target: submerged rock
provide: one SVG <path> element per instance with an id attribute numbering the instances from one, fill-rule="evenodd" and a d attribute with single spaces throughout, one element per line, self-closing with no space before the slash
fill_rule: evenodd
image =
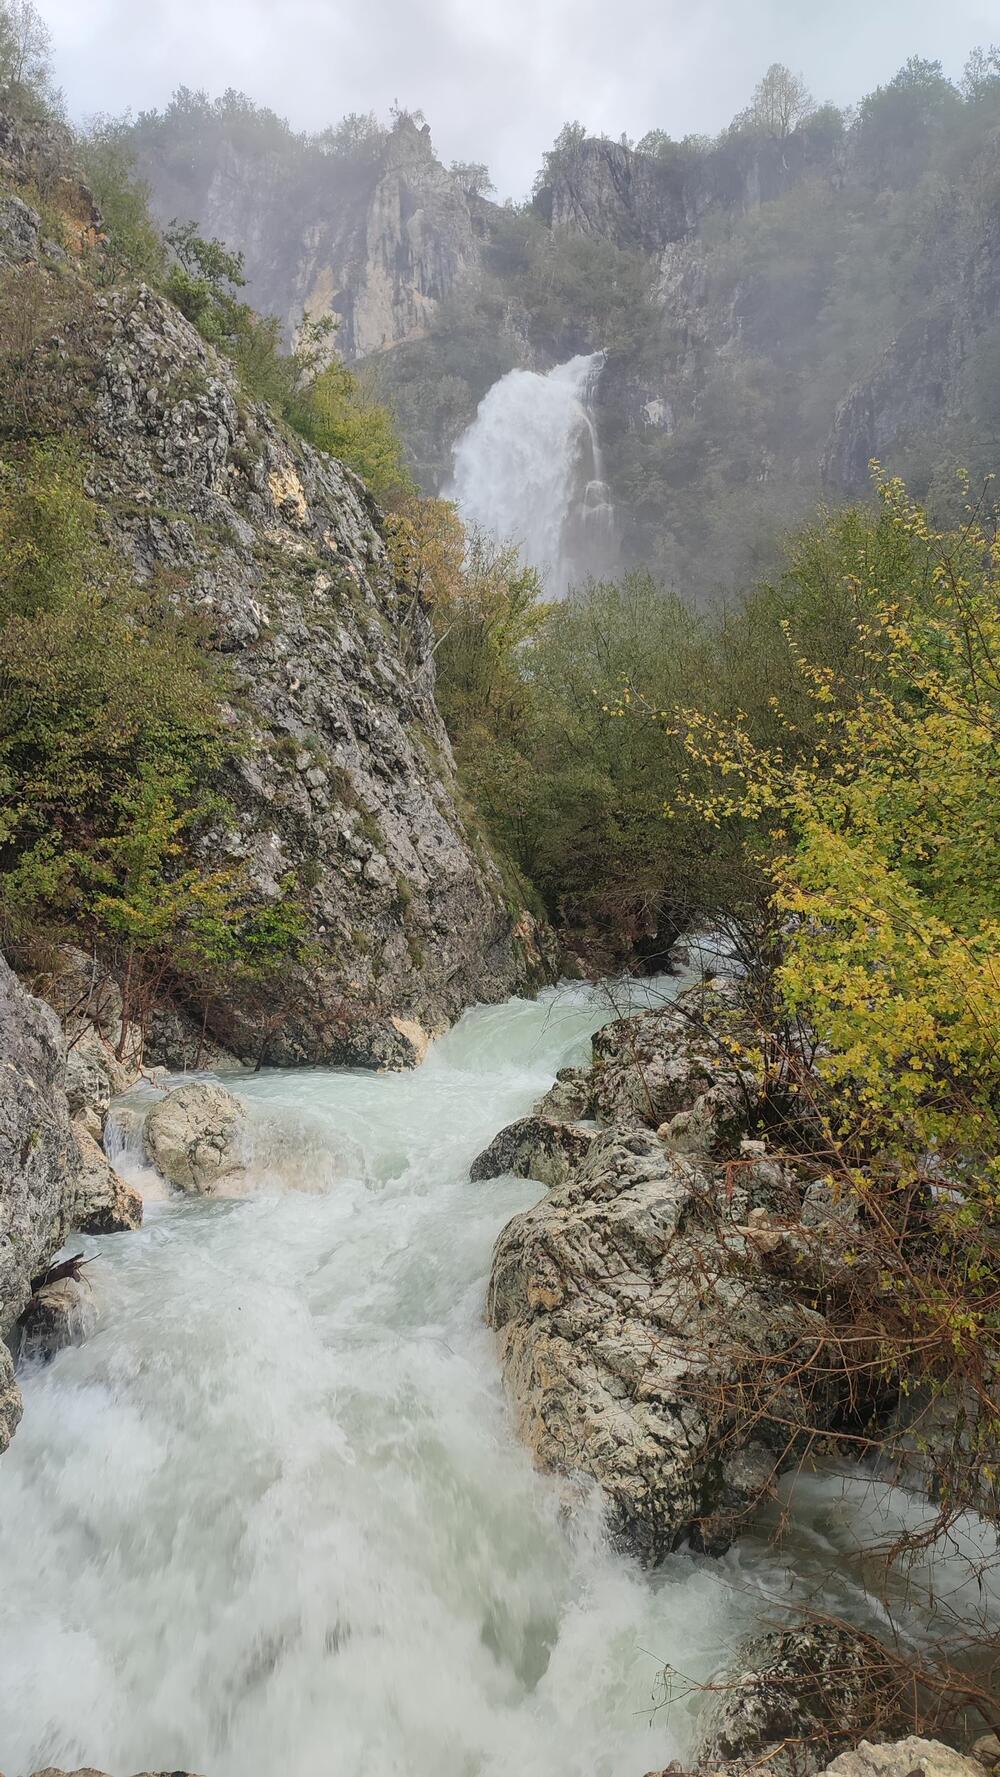
<path id="1" fill-rule="evenodd" d="M 86 1285 L 69 1278 L 64 1278 L 36 1290 L 20 1321 L 21 1343 L 19 1356 L 29 1360 L 48 1360 L 64 1347 L 82 1343 L 87 1336 L 94 1316 Z"/>
<path id="2" fill-rule="evenodd" d="M 245 1171 L 245 1108 L 225 1087 L 213 1082 L 191 1082 L 172 1091 L 152 1108 L 145 1126 L 145 1144 L 151 1162 L 167 1181 L 184 1191 L 207 1194 Z"/>
<path id="3" fill-rule="evenodd" d="M 533 1179 L 549 1187 L 564 1183 L 576 1165 L 585 1159 L 596 1137 L 596 1132 L 538 1115 L 532 1115 L 520 1119 L 503 1129 L 473 1163 L 470 1169 L 470 1177 L 475 1183 L 508 1174 Z"/>

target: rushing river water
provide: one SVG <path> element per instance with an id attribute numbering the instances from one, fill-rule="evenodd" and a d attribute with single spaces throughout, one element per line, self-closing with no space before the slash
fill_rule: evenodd
<path id="1" fill-rule="evenodd" d="M 606 1549 L 596 1509 L 565 1521 L 559 1482 L 538 1475 L 512 1435 L 482 1309 L 492 1245 L 505 1220 L 541 1194 L 530 1182 L 468 1183 L 468 1162 L 503 1123 L 526 1110 L 563 1064 L 586 1058 L 589 1033 L 612 1013 L 601 993 L 577 987 L 468 1014 L 413 1075 L 277 1071 L 237 1081 L 259 1130 L 261 1193 L 239 1199 L 154 1202 L 140 1234 L 87 1241 L 99 1325 L 90 1340 L 23 1378 L 25 1419 L 0 1468 L 0 1766 L 14 1777 L 48 1764 L 92 1764 L 116 1774 L 182 1767 L 217 1777 L 634 1777 L 689 1749 L 694 1700 L 653 1713 L 663 1663 L 706 1677 L 761 1610 L 761 1592 L 787 1593 L 784 1558 L 750 1543 L 718 1563 L 678 1554 L 652 1577 Z M 859 1515 L 822 1484 L 809 1507 L 796 1585 L 840 1562 L 841 1573 L 817 1595 L 856 1609 L 851 1551 Z M 278 1190 L 284 1168 L 300 1189 Z"/>

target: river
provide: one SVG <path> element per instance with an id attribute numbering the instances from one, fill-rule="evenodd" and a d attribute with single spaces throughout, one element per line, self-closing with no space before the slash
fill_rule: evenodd
<path id="1" fill-rule="evenodd" d="M 713 1673 L 742 1631 L 792 1585 L 784 1555 L 750 1541 L 718 1563 L 678 1553 L 653 1576 L 607 1549 L 596 1503 L 567 1518 L 560 1481 L 537 1475 L 512 1432 L 482 1311 L 493 1242 L 506 1220 L 541 1194 L 531 1182 L 468 1183 L 468 1163 L 501 1125 L 528 1109 L 562 1065 L 587 1058 L 590 1032 L 613 1014 L 601 991 L 577 985 L 467 1014 L 415 1073 L 274 1072 L 237 1080 L 259 1134 L 259 1191 L 240 1199 L 152 1201 L 141 1233 L 86 1241 L 97 1326 L 89 1341 L 22 1377 L 25 1419 L 0 1468 L 0 1758 L 9 1777 L 46 1765 L 90 1764 L 115 1773 L 180 1768 L 222 1777 L 637 1777 L 690 1749 L 696 1698 L 656 1709 L 664 1662 L 698 1679 Z M 794 1585 L 824 1573 L 817 1595 L 857 1608 L 853 1556 L 860 1507 L 822 1484 L 808 1507 Z M 659 981 L 634 992 L 661 997 L 677 985 Z"/>

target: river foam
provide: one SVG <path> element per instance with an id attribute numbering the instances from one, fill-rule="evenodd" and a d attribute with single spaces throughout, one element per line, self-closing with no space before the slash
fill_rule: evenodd
<path id="1" fill-rule="evenodd" d="M 0 1467 L 0 1763 L 11 1777 L 48 1765 L 92 1764 L 115 1773 L 178 1767 L 225 1777 L 636 1777 L 689 1750 L 697 1699 L 656 1710 L 664 1662 L 697 1679 L 714 1672 L 740 1633 L 793 1587 L 782 1556 L 749 1544 L 717 1563 L 678 1553 L 652 1577 L 606 1548 L 596 1502 L 568 1519 L 559 1481 L 537 1475 L 512 1434 L 482 1309 L 493 1241 L 506 1220 L 540 1193 L 525 1181 L 467 1182 L 468 1162 L 502 1124 L 527 1109 L 562 1065 L 586 1058 L 589 1033 L 615 1012 L 600 992 L 579 987 L 469 1013 L 414 1074 L 272 1073 L 237 1080 L 254 1116 L 279 1122 L 300 1184 L 306 1151 L 323 1173 L 318 1189 L 152 1204 L 140 1234 L 87 1241 L 100 1326 L 89 1342 L 24 1377 L 24 1423 Z M 813 1533 L 827 1551 L 837 1514 L 826 1482 L 812 1509 Z M 854 1609 L 846 1554 L 836 1584 Z"/>

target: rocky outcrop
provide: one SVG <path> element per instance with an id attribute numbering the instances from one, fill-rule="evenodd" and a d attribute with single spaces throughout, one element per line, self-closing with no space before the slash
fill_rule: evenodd
<path id="1" fill-rule="evenodd" d="M 821 1777 L 982 1777 L 987 1768 L 976 1757 L 959 1753 L 944 1743 L 915 1736 L 909 1736 L 896 1742 L 878 1743 L 863 1741 L 854 1749 L 843 1753 L 827 1766 Z"/>
<path id="2" fill-rule="evenodd" d="M 117 1173 L 108 1160 L 102 1148 L 82 1118 L 76 1118 L 72 1124 L 78 1159 L 69 1212 L 72 1227 L 93 1234 L 135 1231 L 142 1223 L 143 1201 L 140 1193 Z"/>
<path id="3" fill-rule="evenodd" d="M 592 1116 L 594 1109 L 589 1068 L 568 1067 L 559 1071 L 553 1085 L 534 1107 L 534 1115 L 564 1121 L 588 1119 Z"/>
<path id="4" fill-rule="evenodd" d="M 595 1132 L 539 1115 L 531 1115 L 507 1126 L 475 1160 L 470 1168 L 470 1177 L 474 1182 L 489 1180 L 505 1174 L 534 1179 L 548 1187 L 563 1184 L 581 1161 L 585 1159 L 597 1137 Z"/>
<path id="5" fill-rule="evenodd" d="M 756 1046 L 755 1034 L 741 1014 L 732 985 L 719 977 L 688 992 L 676 1004 L 613 1022 L 594 1035 L 591 1092 L 596 1115 L 607 1123 L 642 1123 L 661 1128 L 665 1140 L 678 1151 L 735 1151 L 741 1137 L 754 1123 L 762 1093 L 760 1074 L 749 1058 Z"/>
<path id="6" fill-rule="evenodd" d="M 698 1768 L 707 1772 L 732 1767 L 767 1770 L 776 1777 L 811 1777 L 841 1748 L 855 1741 L 876 1716 L 879 1697 L 871 1645 L 866 1639 L 834 1626 L 806 1624 L 752 1639 L 736 1652 L 731 1673 L 717 1680 L 699 1751 Z"/>
<path id="7" fill-rule="evenodd" d="M 426 614 L 395 578 L 384 545 L 381 517 L 360 482 L 338 463 L 291 439 L 265 409 L 247 404 L 230 369 L 168 304 L 144 291 L 104 298 L 95 325 L 94 488 L 123 551 L 140 577 L 167 569 L 179 595 L 201 612 L 232 673 L 248 748 L 224 787 L 237 812 L 236 827 L 206 837 L 212 857 L 242 868 L 262 904 L 276 904 L 293 891 L 308 904 L 309 965 L 293 971 L 266 1007 L 237 998 L 200 1008 L 196 1028 L 245 1057 L 283 1063 L 314 1061 L 400 1066 L 416 1058 L 412 1027 L 438 1030 L 474 1000 L 501 998 L 546 973 L 531 920 L 508 903 L 501 877 L 485 849 L 470 841 L 457 811 L 450 747 L 435 706 L 431 632 Z"/>
<path id="8" fill-rule="evenodd" d="M 138 1227 L 142 1217 L 142 1198 L 111 1169 L 83 1114 L 72 1120 L 66 1091 L 67 1054 L 62 1026 L 52 1007 L 29 994 L 0 957 L 0 1450 L 5 1448 L 20 1418 L 20 1402 L 6 1339 L 22 1343 L 23 1332 L 14 1334 L 19 1320 L 31 1343 L 52 1347 L 80 1334 L 85 1316 L 70 1312 L 71 1289 L 62 1289 L 62 1279 L 31 1292 L 72 1228 L 99 1234 Z"/>
<path id="9" fill-rule="evenodd" d="M 607 1499 L 610 1526 L 621 1543 L 654 1562 L 686 1537 L 704 1549 L 721 1550 L 748 1521 L 780 1472 L 823 1430 L 870 1408 L 852 1387 L 826 1307 L 850 1258 L 851 1219 L 826 1186 L 768 1158 L 765 1142 L 744 1134 L 756 1120 L 766 1127 L 773 1105 L 755 1065 L 735 983 L 716 980 L 689 990 L 672 1006 L 607 1025 L 593 1040 L 594 1063 L 585 1078 L 573 1080 L 574 1102 L 595 1107 L 601 1130 L 535 1117 L 513 1124 L 476 1163 L 476 1172 L 519 1170 L 554 1186 L 536 1206 L 510 1221 L 497 1242 L 487 1304 L 519 1430 L 543 1468 L 596 1480 Z"/>
<path id="10" fill-rule="evenodd" d="M 145 1126 L 145 1144 L 149 1159 L 167 1181 L 183 1191 L 210 1195 L 242 1175 L 246 1165 L 246 1113 L 240 1101 L 218 1083 L 193 1081 L 169 1093 L 152 1108 Z"/>
<path id="11" fill-rule="evenodd" d="M 48 1767 L 34 1773 L 32 1777 L 107 1777 L 106 1773 L 100 1772 L 93 1768 L 81 1768 L 73 1772 L 65 1772 L 54 1767 Z M 154 1773 L 146 1772 L 137 1774 L 137 1777 L 196 1777 L 193 1773 L 175 1771 Z"/>
<path id="12" fill-rule="evenodd" d="M 94 1311 L 86 1284 L 69 1277 L 42 1286 L 34 1293 L 19 1323 L 19 1357 L 28 1361 L 46 1361 L 67 1346 L 81 1343 L 87 1335 L 94 1317 Z"/>
<path id="13" fill-rule="evenodd" d="M 832 1343 L 822 1314 L 768 1272 L 747 1224 L 755 1207 L 794 1217 L 798 1192 L 786 1171 L 766 1161 L 740 1169 L 738 1185 L 728 1191 L 724 1172 L 667 1151 L 652 1131 L 603 1134 L 571 1178 L 506 1226 L 496 1246 L 487 1316 L 498 1334 L 500 1354 L 519 1429 L 542 1467 L 593 1478 L 607 1497 L 610 1526 L 620 1543 L 655 1562 L 685 1538 L 714 1551 L 725 1547 L 816 1427 L 832 1423 L 847 1392 L 847 1378 L 836 1378 L 836 1351 L 810 1374 L 804 1360 Z"/>
<path id="14" fill-rule="evenodd" d="M 203 231 L 244 254 L 249 298 L 261 312 L 279 314 L 291 338 L 305 313 L 317 320 L 329 314 L 337 321 L 336 350 L 350 361 L 424 334 L 449 296 L 479 267 L 479 247 L 469 193 L 436 159 L 427 126 L 404 114 L 370 154 L 347 162 L 316 144 L 289 137 L 280 145 L 254 147 L 245 137 L 238 143 L 222 126 L 211 141 L 182 156 L 164 155 L 140 126 L 136 140 L 140 169 L 150 182 L 156 212 L 164 225 L 177 216 L 196 216 Z"/>
<path id="15" fill-rule="evenodd" d="M 0 957 L 0 1449 L 5 1448 L 20 1416 L 19 1400 L 5 1339 L 30 1298 L 31 1281 L 62 1242 L 68 1223 L 72 1187 L 77 1160 L 64 1089 L 65 1051 L 59 1022 L 52 1010 L 25 992 L 4 960 Z"/>

